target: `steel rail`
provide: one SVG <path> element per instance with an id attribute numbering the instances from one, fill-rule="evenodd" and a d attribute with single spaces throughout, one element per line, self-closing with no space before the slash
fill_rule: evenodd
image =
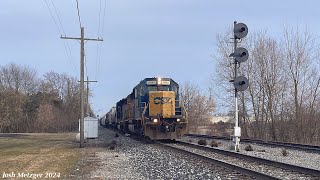
<path id="1" fill-rule="evenodd" d="M 316 177 L 320 177 L 320 171 L 315 169 L 308 168 L 290 164 L 279 162 L 261 158 L 256 157 L 242 154 L 237 152 L 224 150 L 220 149 L 203 146 L 198 145 L 181 141 L 177 141 L 178 144 L 180 144 L 194 148 L 200 149 L 202 150 L 209 151 L 222 154 L 225 155 L 243 159 L 257 162 L 273 166 L 292 171 L 296 171 L 304 174 L 311 175 Z"/>
<path id="2" fill-rule="evenodd" d="M 303 144 L 292 143 L 275 141 L 271 141 L 259 140 L 243 138 L 244 139 L 241 139 L 242 142 L 253 143 L 254 143 L 271 146 L 274 147 L 282 147 L 299 150 L 308 151 L 306 152 L 320 153 L 320 146 L 311 145 Z M 185 134 L 185 136 L 194 137 L 206 138 L 217 139 L 226 140 L 230 140 L 230 138 L 222 136 L 213 136 L 207 135 L 189 134 Z"/>
<path id="3" fill-rule="evenodd" d="M 166 144 L 156 141 L 157 144 L 163 146 L 168 149 L 174 150 L 187 155 L 192 156 L 203 161 L 205 161 L 209 163 L 215 164 L 219 166 L 224 167 L 232 171 L 235 171 L 242 174 L 253 177 L 257 179 L 279 180 L 279 178 L 278 178 L 258 172 L 245 168 L 228 163 L 215 159 L 192 152 L 178 148 L 170 146 L 171 145 Z"/>

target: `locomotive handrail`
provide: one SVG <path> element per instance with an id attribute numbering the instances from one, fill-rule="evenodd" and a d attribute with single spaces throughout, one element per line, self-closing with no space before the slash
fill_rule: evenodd
<path id="1" fill-rule="evenodd" d="M 177 112 L 173 111 L 175 110 L 175 105 L 174 105 L 172 100 L 170 101 L 171 103 L 171 115 L 175 114 Z"/>
<path id="2" fill-rule="evenodd" d="M 148 107 L 148 103 L 144 102 L 141 103 L 144 103 L 144 107 L 142 115 L 145 116 L 146 111 Z"/>
<path id="3" fill-rule="evenodd" d="M 179 108 L 184 109 L 180 111 L 182 116 L 183 116 L 184 113 L 186 119 L 187 117 L 187 112 L 185 108 L 182 100 L 174 100 L 178 102 L 179 102 L 179 106 L 177 107 L 181 107 Z M 183 111 L 183 112 L 182 113 L 182 111 Z"/>

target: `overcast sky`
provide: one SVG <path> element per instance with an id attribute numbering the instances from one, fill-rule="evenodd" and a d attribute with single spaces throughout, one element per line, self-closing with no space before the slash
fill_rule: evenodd
<path id="1" fill-rule="evenodd" d="M 320 1 L 271 0 L 266 1 L 248 0 L 239 1 L 229 0 L 79 0 L 81 22 L 87 38 L 104 38 L 103 43 L 91 41 L 86 42 L 87 74 L 91 80 L 96 80 L 100 82 L 91 84 L 93 95 L 91 102 L 96 113 L 101 114 L 107 112 L 116 102 L 130 93 L 133 87 L 143 79 L 149 77 L 159 76 L 172 78 L 180 84 L 189 81 L 199 86 L 203 91 L 207 91 L 210 81 L 210 76 L 214 74 L 215 62 L 211 55 L 215 54 L 217 33 L 224 32 L 233 25 L 233 21 L 244 22 L 249 28 L 249 34 L 254 31 L 267 30 L 269 34 L 276 36 L 280 33 L 285 25 L 300 26 L 306 26 L 319 38 L 320 29 L 319 16 Z M 27 65 L 37 70 L 40 76 L 47 72 L 52 71 L 68 74 L 80 78 L 80 56 L 80 46 L 77 41 L 60 39 L 61 34 L 76 37 L 80 36 L 80 29 L 75 0 L 31 0 L 26 1 L 18 0 L 0 0 L 0 40 L 0 66 L 12 63 Z M 46 1 L 56 21 L 56 25 L 47 6 Z M 101 56 L 97 51 L 101 45 Z M 105 17 L 104 12 L 104 4 L 106 4 Z M 59 18 L 55 15 L 57 11 Z"/>

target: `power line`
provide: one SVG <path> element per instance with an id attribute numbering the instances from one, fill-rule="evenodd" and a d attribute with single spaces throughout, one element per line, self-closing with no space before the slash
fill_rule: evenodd
<path id="1" fill-rule="evenodd" d="M 103 36 L 104 28 L 104 22 L 106 11 L 106 7 L 107 1 L 105 0 L 104 8 L 103 15 L 102 29 L 102 35 L 100 36 Z"/>
<path id="2" fill-rule="evenodd" d="M 100 0 L 99 3 L 99 9 L 98 22 L 98 37 L 99 39 L 100 31 L 100 25 L 101 17 L 100 19 L 101 15 L 101 1 L 103 0 Z"/>
<path id="3" fill-rule="evenodd" d="M 54 14 L 49 5 L 47 1 L 48 0 L 45 0 L 46 5 L 49 11 L 58 31 L 61 35 L 62 36 L 64 32 L 64 35 L 66 35 L 64 28 L 62 24 L 62 22 L 59 16 L 58 11 L 53 1 L 51 0 L 53 8 L 54 8 L 54 11 L 56 16 L 54 16 Z M 77 74 L 75 66 L 74 61 L 72 61 L 72 57 L 71 50 L 70 46 L 68 42 L 66 42 L 67 44 L 67 46 L 64 42 L 64 47 L 67 58 L 71 63 L 73 67 L 75 73 Z M 60 28 L 56 20 L 56 18 L 57 18 L 60 24 Z"/>
<path id="4" fill-rule="evenodd" d="M 47 2 L 47 0 L 44 0 L 50 13 L 53 20 L 55 24 L 57 29 L 62 36 L 62 33 L 56 21 L 50 8 Z"/>
<path id="5" fill-rule="evenodd" d="M 77 7 L 78 17 L 79 22 L 80 26 L 80 30 L 82 26 L 81 23 L 80 12 L 79 8 L 79 4 L 78 0 L 76 0 Z"/>
<path id="6" fill-rule="evenodd" d="M 96 55 L 95 68 L 95 79 L 97 79 L 98 64 L 99 58 L 98 60 L 99 54 L 99 47 L 100 47 L 98 43 L 96 46 L 97 47 L 96 51 Z M 101 4 L 102 0 L 99 0 L 99 7 L 98 22 L 98 31 L 97 36 L 99 39 L 100 35 L 100 31 L 101 17 Z"/>
<path id="7" fill-rule="evenodd" d="M 101 28 L 100 27 L 101 20 L 100 15 L 101 17 L 101 0 L 100 0 L 99 9 L 99 22 L 98 35 L 99 38 L 100 34 L 100 29 L 101 29 L 101 38 L 102 36 L 103 38 L 104 29 L 104 25 L 106 12 L 107 0 L 104 1 L 103 17 L 102 20 L 102 28 Z M 97 79 L 97 74 L 99 74 L 99 70 L 101 59 L 102 53 L 100 52 L 102 52 L 101 48 L 102 50 L 102 45 L 98 44 L 97 47 L 97 52 L 96 59 L 97 57 L 96 64 L 96 75 L 95 79 Z"/>
<path id="8" fill-rule="evenodd" d="M 72 62 L 72 58 L 74 58 L 72 56 L 70 47 L 68 42 L 64 42 L 65 54 L 66 52 L 67 58 L 68 58 L 70 62 L 73 67 L 73 69 L 75 77 L 77 77 L 78 72 L 75 64 L 73 60 Z"/>
<path id="9" fill-rule="evenodd" d="M 55 5 L 53 1 L 54 0 L 51 0 L 52 4 L 54 8 L 54 10 L 58 19 L 59 22 L 61 26 L 62 30 L 65 36 L 66 34 L 64 29 L 60 18 Z"/>

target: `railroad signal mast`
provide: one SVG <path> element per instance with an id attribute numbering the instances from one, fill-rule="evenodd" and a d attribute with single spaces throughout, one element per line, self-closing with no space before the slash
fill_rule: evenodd
<path id="1" fill-rule="evenodd" d="M 248 51 L 244 48 L 241 47 L 237 48 L 238 39 L 239 40 L 240 40 L 245 37 L 248 33 L 248 27 L 243 23 L 238 23 L 234 20 L 234 38 L 233 36 L 234 42 L 234 51 L 235 52 L 231 53 L 229 57 L 233 57 L 234 61 L 234 79 L 229 82 L 233 82 L 233 84 L 235 88 L 235 120 L 234 135 L 234 139 L 233 137 L 235 147 L 235 151 L 239 151 L 240 142 L 241 130 L 240 125 L 239 127 L 238 106 L 238 91 L 243 91 L 247 89 L 249 84 L 248 80 L 246 77 L 242 76 L 238 76 L 238 63 L 240 66 L 240 63 L 244 62 L 248 59 L 249 55 Z"/>

